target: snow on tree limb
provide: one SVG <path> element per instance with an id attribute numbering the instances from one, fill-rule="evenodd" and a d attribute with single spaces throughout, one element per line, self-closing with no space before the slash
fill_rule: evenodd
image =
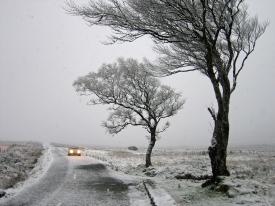
<path id="1" fill-rule="evenodd" d="M 118 133 L 129 125 L 136 126 L 143 126 L 149 133 L 152 128 L 157 128 L 161 120 L 175 115 L 182 107 L 185 101 L 182 99 L 180 94 L 175 92 L 172 88 L 162 85 L 158 79 L 152 76 L 146 67 L 146 64 L 140 63 L 132 59 L 119 59 L 115 64 L 106 64 L 102 65 L 98 72 L 90 73 L 83 77 L 79 77 L 74 83 L 77 92 L 83 95 L 87 95 L 90 97 L 89 102 L 92 104 L 98 104 L 111 105 L 110 109 L 112 112 L 107 120 L 102 125 L 107 129 L 109 133 L 114 134 Z M 164 131 L 169 127 L 169 123 L 165 123 L 160 130 L 156 130 L 157 135 L 158 134 Z"/>

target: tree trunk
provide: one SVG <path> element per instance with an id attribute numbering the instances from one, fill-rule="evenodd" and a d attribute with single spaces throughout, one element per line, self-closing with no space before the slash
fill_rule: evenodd
<path id="1" fill-rule="evenodd" d="M 226 162 L 227 154 L 227 148 L 229 136 L 229 108 L 231 92 L 230 89 L 230 82 L 228 78 L 228 74 L 226 69 L 222 63 L 220 56 L 219 57 L 218 52 L 214 52 L 210 49 L 207 57 L 206 55 L 208 68 L 207 73 L 211 81 L 215 93 L 216 101 L 217 99 L 218 110 L 217 115 L 214 110 L 208 109 L 214 121 L 214 129 L 212 138 L 211 145 L 208 149 L 209 155 L 211 162 L 212 171 L 213 177 L 215 181 L 217 176 L 229 176 L 230 174 L 227 168 Z M 214 62 L 218 72 L 217 74 L 213 71 L 214 66 Z M 214 57 L 215 61 L 212 61 Z"/>
<path id="2" fill-rule="evenodd" d="M 229 135 L 229 105 L 230 93 L 229 96 L 223 97 L 223 101 L 222 106 L 220 103 L 219 106 L 217 116 L 214 129 L 212 142 L 210 147 L 208 148 L 210 160 L 211 160 L 211 165 L 212 169 L 213 179 L 216 179 L 217 176 L 229 176 L 230 174 L 227 168 L 226 162 L 227 154 L 227 150 Z"/>
<path id="3" fill-rule="evenodd" d="M 146 162 L 145 166 L 147 167 L 152 166 L 151 159 L 151 157 L 152 151 L 156 141 L 156 135 L 155 131 L 156 131 L 154 128 L 152 131 L 151 129 L 151 134 L 150 143 L 147 150 L 146 155 Z"/>

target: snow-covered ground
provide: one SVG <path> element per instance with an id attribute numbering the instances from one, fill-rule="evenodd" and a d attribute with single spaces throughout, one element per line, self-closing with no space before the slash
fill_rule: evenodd
<path id="1" fill-rule="evenodd" d="M 249 146 L 245 147 L 237 147 L 231 148 L 228 152 L 228 166 L 231 173 L 231 177 L 223 178 L 219 188 L 215 188 L 208 187 L 202 189 L 201 184 L 205 181 L 204 179 L 211 175 L 211 170 L 209 158 L 205 148 L 159 149 L 154 149 L 152 159 L 154 167 L 145 170 L 144 165 L 145 150 L 134 151 L 130 151 L 126 149 L 96 149 L 90 148 L 85 151 L 85 155 L 104 161 L 108 166 L 114 170 L 122 172 L 131 175 L 135 175 L 150 178 L 156 184 L 158 189 L 165 189 L 176 201 L 178 205 L 243 205 L 247 206 L 256 205 L 275 205 L 275 146 Z M 202 180 L 194 180 L 194 178 L 198 179 Z"/>
<path id="2" fill-rule="evenodd" d="M 47 170 L 52 160 L 51 150 L 51 146 L 47 144 L 43 145 L 39 143 L 28 142 L 24 143 L 16 143 L 3 143 L 0 145 L 8 145 L 8 148 L 4 151 L 0 153 L 0 190 L 4 190 L 6 194 L 5 197 L 1 198 L 2 200 L 11 196 L 23 189 L 25 187 L 37 181 Z"/>

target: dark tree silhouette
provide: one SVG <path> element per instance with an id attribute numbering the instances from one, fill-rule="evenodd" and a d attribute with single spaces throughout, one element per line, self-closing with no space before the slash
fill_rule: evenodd
<path id="1" fill-rule="evenodd" d="M 136 126 L 141 126 L 147 130 L 150 134 L 150 143 L 147 150 L 146 157 L 146 167 L 152 166 L 151 157 L 153 148 L 156 142 L 156 137 L 162 132 L 166 130 L 169 126 L 169 122 L 167 120 L 164 124 L 160 121 L 174 115 L 182 108 L 184 101 L 179 93 L 177 93 L 171 88 L 167 86 L 161 85 L 159 80 L 151 75 L 146 68 L 146 64 L 140 63 L 132 59 L 119 59 L 117 63 L 111 64 L 103 64 L 97 73 L 91 73 L 81 78 L 74 82 L 75 89 L 81 94 L 89 95 L 91 98 L 89 102 L 92 104 L 98 104 L 111 105 L 112 112 L 107 120 L 102 125 L 106 127 L 108 132 L 112 134 L 117 134 L 129 125 Z"/>
<path id="2" fill-rule="evenodd" d="M 133 0 L 122 1 L 116 0 L 103 0 L 101 1 L 91 1 L 87 6 L 79 6 L 72 2 L 68 2 L 70 14 L 81 16 L 91 25 L 100 25 L 110 27 L 114 32 L 110 39 L 113 42 L 122 41 L 120 42 L 133 41 L 145 35 L 150 35 L 156 44 L 157 49 L 160 54 L 159 64 L 150 65 L 156 70 L 159 75 L 169 75 L 180 72 L 199 71 L 208 77 L 212 84 L 217 102 L 217 110 L 210 106 L 208 110 L 214 122 L 214 127 L 212 141 L 209 151 L 211 162 L 213 177 L 224 175 L 228 176 L 229 172 L 226 165 L 227 150 L 229 134 L 229 108 L 231 94 L 235 91 L 239 75 L 242 70 L 250 54 L 254 51 L 257 39 L 266 31 L 267 23 L 259 23 L 257 17 L 250 17 L 247 12 L 247 7 L 244 0 Z"/>

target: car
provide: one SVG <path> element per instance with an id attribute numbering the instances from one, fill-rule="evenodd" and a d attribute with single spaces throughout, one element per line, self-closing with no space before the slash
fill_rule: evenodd
<path id="1" fill-rule="evenodd" d="M 81 149 L 80 148 L 72 147 L 68 149 L 68 156 L 81 156 Z"/>

